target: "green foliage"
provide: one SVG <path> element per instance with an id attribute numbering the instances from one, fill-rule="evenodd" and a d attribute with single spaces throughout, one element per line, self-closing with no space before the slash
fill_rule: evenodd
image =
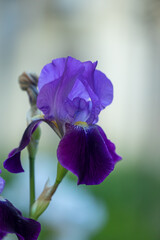
<path id="1" fill-rule="evenodd" d="M 109 212 L 109 217 L 108 221 L 96 235 L 91 238 L 91 240 L 106 240 L 104 239 L 113 240 L 143 240 L 141 239 L 150 240 L 160 240 L 160 230 L 159 226 L 160 216 L 160 181 L 151 174 L 150 175 L 137 168 L 138 167 L 133 168 L 121 169 L 124 167 L 120 164 L 116 166 L 116 170 L 100 186 L 90 187 L 90 189 L 95 196 L 105 201 L 107 207 Z"/>

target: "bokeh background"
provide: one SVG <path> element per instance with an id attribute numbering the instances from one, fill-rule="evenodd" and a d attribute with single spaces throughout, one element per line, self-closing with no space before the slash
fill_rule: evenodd
<path id="1" fill-rule="evenodd" d="M 24 71 L 34 72 L 39 74 L 43 66 L 54 58 L 71 56 L 83 61 L 89 60 L 94 61 L 98 60 L 98 68 L 110 78 L 114 86 L 114 102 L 100 114 L 99 124 L 105 131 L 107 135 L 117 146 L 117 151 L 124 159 L 117 164 L 113 173 L 99 186 L 77 186 L 75 177 L 70 172 L 59 188 L 46 212 L 39 219 L 42 224 L 42 230 L 39 239 L 52 240 L 93 240 L 97 239 L 102 240 L 138 240 L 142 239 L 149 240 L 160 240 L 160 143 L 159 139 L 160 133 L 160 109 L 159 105 L 160 99 L 160 65 L 160 0 L 154 0 L 37 0 L 33 1 L 29 0 L 0 0 L 0 134 L 0 165 L 3 171 L 2 175 L 6 181 L 6 186 L 3 195 L 11 201 L 27 216 L 28 206 L 28 169 L 27 150 L 23 151 L 23 165 L 26 170 L 24 174 L 14 175 L 8 173 L 2 167 L 2 163 L 11 149 L 17 146 L 26 126 L 26 113 L 29 107 L 26 93 L 21 91 L 18 85 L 18 76 Z M 42 125 L 42 134 L 36 164 L 36 173 L 37 195 L 42 191 L 44 184 L 48 177 L 53 183 L 56 172 L 56 150 L 59 140 L 57 136 L 46 126 Z M 16 237 L 9 235 L 7 239 L 16 239 Z"/>

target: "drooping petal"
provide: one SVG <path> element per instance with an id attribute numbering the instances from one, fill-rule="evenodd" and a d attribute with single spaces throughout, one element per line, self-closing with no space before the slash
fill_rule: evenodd
<path id="1" fill-rule="evenodd" d="M 20 154 L 23 149 L 28 145 L 31 139 L 32 134 L 42 120 L 41 118 L 40 120 L 36 120 L 31 123 L 26 129 L 24 133 L 21 141 L 18 148 L 13 149 L 9 154 L 7 159 L 4 161 L 3 165 L 8 171 L 12 173 L 16 173 L 23 172 L 24 170 L 21 164 L 20 158 Z"/>
<path id="2" fill-rule="evenodd" d="M 0 178 L 0 195 L 2 192 L 5 184 L 5 180 L 1 177 Z M 1 174 L 1 170 L 0 168 L 0 172 Z"/>
<path id="3" fill-rule="evenodd" d="M 109 140 L 104 132 L 100 126 L 97 126 L 100 133 L 108 148 L 110 153 L 111 154 L 113 159 L 115 163 L 121 160 L 123 158 L 117 154 L 115 150 L 116 150 L 115 144 L 113 143 Z"/>
<path id="4" fill-rule="evenodd" d="M 17 235 L 18 239 L 23 240 L 37 240 L 41 229 L 40 223 L 32 219 L 26 218 L 22 216 L 21 212 L 12 205 L 8 200 L 4 199 L 1 196 L 0 201 L 0 239 L 3 239 L 4 236 L 9 233 L 13 233 Z"/>
<path id="5" fill-rule="evenodd" d="M 98 126 L 94 125 L 87 127 L 78 126 L 66 124 L 66 133 L 60 142 L 58 148 L 57 153 L 58 159 L 62 166 L 75 174 L 78 178 L 78 184 L 82 184 L 91 185 L 100 184 L 111 172 L 114 168 L 114 161 L 112 155 L 109 150 L 109 149 L 104 140 L 99 130 Z"/>
<path id="6" fill-rule="evenodd" d="M 54 123 L 46 119 L 41 118 L 36 120 L 35 120 L 30 123 L 26 129 L 23 135 L 20 143 L 18 148 L 13 149 L 9 154 L 7 159 L 5 160 L 3 164 L 4 168 L 8 170 L 9 172 L 13 173 L 17 173 L 24 172 L 24 170 L 21 164 L 20 155 L 21 155 L 21 151 L 29 144 L 33 133 L 42 121 L 47 123 L 58 135 L 60 134 Z"/>

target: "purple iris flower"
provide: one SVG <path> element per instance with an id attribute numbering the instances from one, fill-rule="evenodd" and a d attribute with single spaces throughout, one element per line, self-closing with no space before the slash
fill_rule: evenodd
<path id="1" fill-rule="evenodd" d="M 102 109 L 103 109 L 112 102 L 113 96 L 113 87 L 111 81 L 101 71 L 96 70 L 97 62 L 93 63 L 89 61 L 85 62 L 81 62 L 71 57 L 59 58 L 44 66 L 41 72 L 38 85 L 39 91 L 37 102 L 37 106 L 44 114 L 43 118 L 36 119 L 29 125 L 25 131 L 21 141 L 19 147 L 15 149 L 9 154 L 8 159 L 4 162 L 4 166 L 8 171 L 16 173 L 24 171 L 20 161 L 20 152 L 29 144 L 32 134 L 41 121 L 45 121 L 61 138 L 57 151 L 58 160 L 62 166 L 75 174 L 78 178 L 78 184 L 85 184 L 89 185 L 100 184 L 110 173 L 114 169 L 115 163 L 122 158 L 115 153 L 115 146 L 106 136 L 103 130 L 96 124 L 98 120 L 98 116 Z"/>
<path id="2" fill-rule="evenodd" d="M 0 240 L 4 238 L 8 233 L 12 233 L 16 234 L 19 240 L 37 240 L 41 229 L 40 223 L 32 219 L 26 218 L 22 216 L 21 212 L 12 205 L 12 203 L 0 196 Z M 0 176 L 0 194 L 4 188 L 5 182 Z M 1 174 L 1 169 L 0 172 Z"/>

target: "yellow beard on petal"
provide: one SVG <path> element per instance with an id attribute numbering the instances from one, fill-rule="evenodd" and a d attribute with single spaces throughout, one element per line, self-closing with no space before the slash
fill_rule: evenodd
<path id="1" fill-rule="evenodd" d="M 51 121 L 55 126 L 59 131 L 57 123 L 55 122 L 57 121 Z"/>
<path id="2" fill-rule="evenodd" d="M 78 121 L 79 122 L 75 122 L 74 125 L 76 125 L 84 127 L 88 127 L 88 124 L 86 122 Z"/>

